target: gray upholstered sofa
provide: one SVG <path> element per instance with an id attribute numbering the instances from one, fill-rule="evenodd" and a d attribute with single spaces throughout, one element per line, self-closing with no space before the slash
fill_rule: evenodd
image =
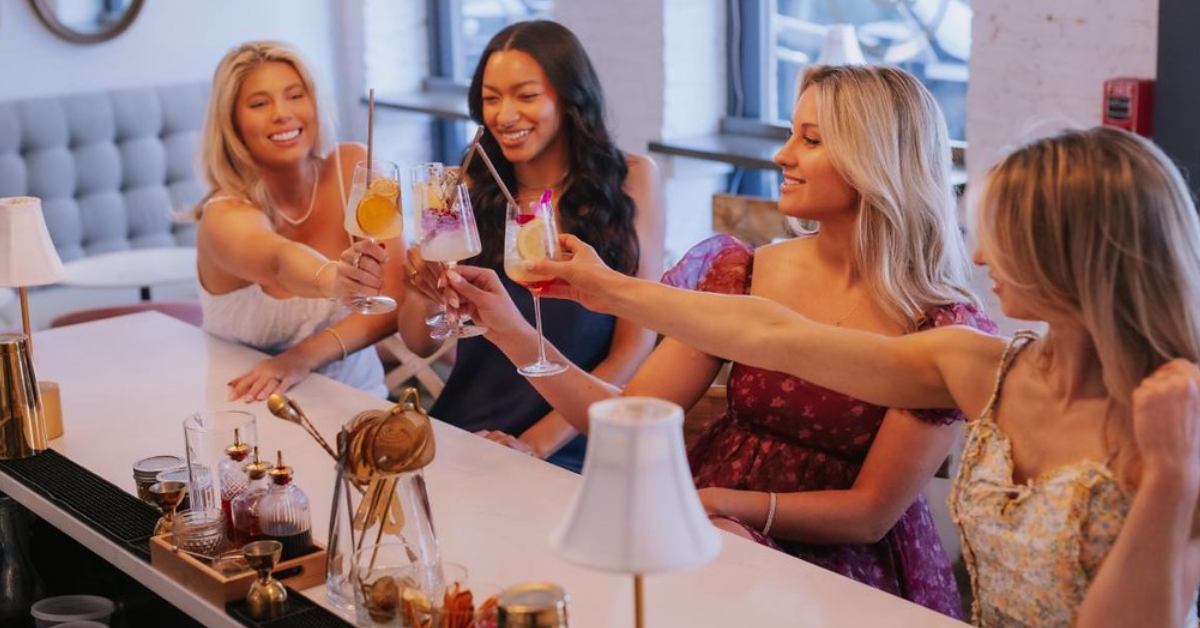
<path id="1" fill-rule="evenodd" d="M 65 264 L 94 255 L 139 248 L 194 245 L 195 226 L 176 217 L 190 208 L 204 195 L 205 187 L 197 175 L 196 165 L 202 122 L 209 91 L 206 82 L 180 85 L 129 89 L 0 102 L 0 196 L 40 196 L 52 240 Z M 39 328 L 55 315 L 74 309 L 136 301 L 137 290 L 97 290 L 57 286 L 38 290 L 31 295 L 33 318 Z M 163 295 L 176 298 L 194 294 L 194 286 L 183 286 L 180 293 Z M 11 303 L 2 314 L 12 321 Z"/>

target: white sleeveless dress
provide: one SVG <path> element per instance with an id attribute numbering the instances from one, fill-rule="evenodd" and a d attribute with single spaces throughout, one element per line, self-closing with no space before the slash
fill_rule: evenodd
<path id="1" fill-rule="evenodd" d="M 348 316 L 350 312 L 334 301 L 321 298 L 294 297 L 279 299 L 265 293 L 260 285 L 254 284 L 220 295 L 212 294 L 198 281 L 198 291 L 203 313 L 203 329 L 214 336 L 246 345 L 272 355 L 277 355 Z M 373 345 L 348 355 L 345 359 L 332 361 L 319 368 L 316 372 L 380 397 L 387 397 L 382 364 Z M 204 205 L 235 198 L 231 196 L 213 196 Z M 340 160 L 335 156 L 340 186 L 342 179 Z"/>
<path id="2" fill-rule="evenodd" d="M 217 337 L 247 345 L 273 355 L 280 353 L 347 316 L 349 312 L 332 300 L 296 297 L 278 299 L 265 293 L 258 284 L 251 285 L 220 295 L 211 294 L 201 284 L 199 291 L 204 318 L 203 327 L 205 331 Z M 343 360 L 336 360 L 321 367 L 317 372 L 380 397 L 387 397 L 382 364 L 372 345 L 349 355 Z"/>

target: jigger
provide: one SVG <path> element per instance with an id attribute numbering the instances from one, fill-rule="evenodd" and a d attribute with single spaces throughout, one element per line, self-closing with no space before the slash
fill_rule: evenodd
<path id="1" fill-rule="evenodd" d="M 177 508 L 187 494 L 188 484 L 181 481 L 161 481 L 148 486 L 148 493 L 150 498 L 161 511 L 162 515 L 155 527 L 154 535 L 158 535 L 172 532 L 174 516 Z"/>
<path id="2" fill-rule="evenodd" d="M 257 577 L 252 583 L 246 598 L 248 610 L 252 618 L 259 620 L 275 619 L 282 616 L 288 593 L 282 583 L 272 577 L 272 573 L 281 556 L 282 545 L 279 541 L 266 540 L 249 543 L 242 548 L 243 556 L 251 567 L 257 572 Z"/>

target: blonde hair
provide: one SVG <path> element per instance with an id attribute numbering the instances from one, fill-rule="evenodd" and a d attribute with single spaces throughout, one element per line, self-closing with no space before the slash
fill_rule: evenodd
<path id="1" fill-rule="evenodd" d="M 202 134 L 201 168 L 211 190 L 195 211 L 198 218 L 206 201 L 216 195 L 230 195 L 245 198 L 257 206 L 276 223 L 278 210 L 259 174 L 258 168 L 236 126 L 235 115 L 238 96 L 246 77 L 265 63 L 281 62 L 289 65 L 297 72 L 316 108 L 317 116 L 316 138 L 310 156 L 318 159 L 327 152 L 331 144 L 333 125 L 326 116 L 333 110 L 324 100 L 311 73 L 299 52 L 284 43 L 272 41 L 253 41 L 241 45 L 227 53 L 218 65 L 213 77 L 212 90 Z"/>
<path id="2" fill-rule="evenodd" d="M 950 176 L 950 148 L 944 117 L 932 95 L 910 74 L 897 68 L 881 66 L 810 66 L 803 75 L 799 91 L 815 99 L 818 125 L 833 166 L 859 194 L 859 213 L 853 246 L 855 263 L 877 301 L 894 320 L 911 330 L 930 307 L 955 302 L 978 303 L 970 288 L 967 255 L 958 223 Z"/>
<path id="3" fill-rule="evenodd" d="M 1165 362 L 1178 356 L 1195 362 L 1200 356 L 1200 220 L 1188 189 L 1179 171 L 1158 147 L 1137 135 L 1099 126 L 1086 131 L 1074 130 L 1034 142 L 1012 153 L 990 171 L 980 199 L 981 234 L 995 274 L 1021 291 L 1038 311 L 1076 318 L 1091 337 L 1116 416 L 1125 420 L 1120 423 L 1123 445 L 1132 444 L 1129 417 L 1132 393 L 1139 383 Z"/>

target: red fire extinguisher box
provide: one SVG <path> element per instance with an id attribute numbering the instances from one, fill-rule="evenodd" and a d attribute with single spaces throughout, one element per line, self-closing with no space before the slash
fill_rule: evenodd
<path id="1" fill-rule="evenodd" d="M 1105 81 L 1103 99 L 1103 124 L 1127 130 L 1149 138 L 1152 131 L 1153 92 L 1154 80 L 1131 78 L 1116 78 Z"/>

